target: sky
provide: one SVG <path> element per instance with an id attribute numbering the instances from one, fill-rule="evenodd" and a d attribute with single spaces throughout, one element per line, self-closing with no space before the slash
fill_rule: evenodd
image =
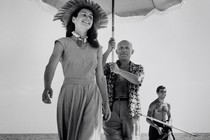
<path id="1" fill-rule="evenodd" d="M 142 114 L 146 114 L 149 104 L 157 98 L 156 91 L 157 86 L 162 85 L 167 86 L 167 94 L 166 101 L 171 104 L 171 109 L 173 122 L 173 126 L 189 132 L 206 132 L 210 133 L 210 114 L 209 110 L 210 106 L 210 45 L 210 27 L 210 0 L 188 0 L 181 6 L 160 14 L 153 14 L 141 21 L 115 22 L 115 37 L 117 44 L 121 39 L 126 39 L 132 42 L 135 51 L 130 60 L 145 67 L 145 77 L 143 83 L 139 91 L 141 95 Z M 56 118 L 56 110 L 58 94 L 63 80 L 61 65 L 58 65 L 52 85 L 54 92 L 52 104 L 46 105 L 41 101 L 41 97 L 44 87 L 43 77 L 45 68 L 53 49 L 55 40 L 65 36 L 65 30 L 62 26 L 60 21 L 52 21 L 53 17 L 52 11 L 48 10 L 41 6 L 33 0 L 21 0 L 17 1 L 11 0 L 1 0 L 0 11 L 0 15 L 1 19 L 0 24 L 0 67 L 0 133 L 57 133 Z M 103 48 L 104 52 L 107 48 L 108 41 L 111 36 L 111 21 L 107 28 L 99 31 L 99 41 Z M 148 132 L 148 124 L 143 116 L 141 118 L 141 132 Z"/>

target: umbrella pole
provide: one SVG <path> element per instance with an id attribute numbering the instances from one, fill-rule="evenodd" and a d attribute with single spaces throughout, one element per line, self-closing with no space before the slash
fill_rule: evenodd
<path id="1" fill-rule="evenodd" d="M 115 4 L 115 0 L 112 0 L 112 38 L 114 38 L 114 18 Z M 112 51 L 112 62 L 114 62 L 114 48 Z"/>
<path id="2" fill-rule="evenodd" d="M 191 135 L 196 137 L 197 135 L 183 130 L 175 127 L 166 123 L 156 119 L 143 114 L 140 115 L 143 116 L 151 120 L 153 120 L 167 126 L 175 129 L 183 132 Z"/>

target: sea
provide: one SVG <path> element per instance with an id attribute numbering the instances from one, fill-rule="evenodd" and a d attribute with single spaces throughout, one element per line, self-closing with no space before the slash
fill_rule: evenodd
<path id="1" fill-rule="evenodd" d="M 59 140 L 58 137 L 58 135 L 54 133 L 50 134 L 49 133 L 45 134 L 0 134 L 0 140 Z M 210 140 L 210 133 L 193 133 L 197 135 L 195 136 L 194 136 L 184 133 L 174 133 L 176 140 Z M 141 136 L 142 137 L 138 140 L 148 140 L 148 135 L 147 133 L 142 133 Z M 105 140 L 104 136 L 102 134 L 101 139 L 101 140 Z"/>

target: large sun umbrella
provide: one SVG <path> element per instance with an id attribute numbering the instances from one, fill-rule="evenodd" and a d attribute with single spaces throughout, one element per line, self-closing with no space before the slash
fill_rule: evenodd
<path id="1" fill-rule="evenodd" d="M 135 18 L 142 17 L 146 16 L 156 11 L 160 12 L 163 11 L 167 10 L 167 9 L 179 4 L 180 4 L 184 1 L 182 0 L 92 0 L 99 4 L 108 15 L 112 15 L 112 35 L 114 38 L 114 15 L 124 18 L 133 17 Z M 41 0 L 45 3 L 57 9 L 58 9 L 64 5 L 68 0 Z"/>
<path id="2" fill-rule="evenodd" d="M 114 22 L 115 16 L 125 19 L 126 21 L 126 17 L 128 20 L 132 18 L 136 19 L 148 16 L 149 15 L 151 15 L 151 13 L 160 12 L 162 12 L 168 9 L 173 7 L 173 6 L 182 4 L 183 0 L 92 0 L 99 4 L 108 15 L 112 15 L 112 36 L 114 39 Z M 58 9 L 64 5 L 68 0 L 42 0 L 42 2 L 51 6 L 57 9 Z M 112 61 L 114 61 L 114 50 L 112 53 Z"/>

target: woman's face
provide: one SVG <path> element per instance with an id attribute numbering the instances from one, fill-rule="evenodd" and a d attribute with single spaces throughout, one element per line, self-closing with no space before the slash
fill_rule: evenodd
<path id="1" fill-rule="evenodd" d="M 87 29 L 87 30 L 91 28 L 93 24 L 93 15 L 92 11 L 91 11 L 88 9 L 81 9 L 77 16 L 78 17 L 73 17 L 72 21 L 75 25 L 75 28 L 82 28 Z"/>

